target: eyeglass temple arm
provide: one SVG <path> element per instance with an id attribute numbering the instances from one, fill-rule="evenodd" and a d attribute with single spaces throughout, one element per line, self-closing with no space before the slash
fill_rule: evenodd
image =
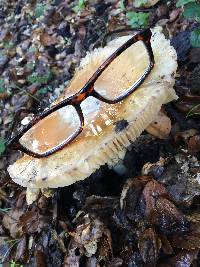
<path id="1" fill-rule="evenodd" d="M 88 90 L 88 88 L 90 88 L 92 84 L 94 84 L 101 74 L 112 61 L 118 56 L 126 49 L 138 41 L 143 41 L 147 47 L 149 52 L 150 58 L 150 62 L 154 62 L 153 50 L 152 52 L 152 50 L 150 41 L 152 34 L 150 29 L 147 29 L 137 34 L 132 37 L 120 47 L 103 63 L 92 76 L 81 90 L 80 93 Z"/>
<path id="2" fill-rule="evenodd" d="M 153 51 L 151 46 L 151 42 L 150 42 L 152 34 L 150 29 L 146 29 L 148 30 L 145 30 L 141 33 L 137 34 L 131 38 L 125 43 L 123 47 L 122 46 L 103 63 L 97 71 L 90 79 L 86 85 L 87 86 L 89 86 L 91 79 L 93 83 L 97 80 L 100 75 L 105 69 L 112 61 L 114 59 L 119 55 L 127 48 L 131 45 L 138 41 L 143 41 L 147 50 L 150 62 L 146 70 L 142 76 L 134 83 L 132 87 L 130 87 L 126 95 L 121 96 L 114 100 L 107 99 L 102 96 L 97 92 L 94 89 L 91 94 L 91 95 L 102 101 L 110 104 L 114 104 L 122 100 L 129 95 L 141 84 L 142 84 L 145 79 L 149 74 L 153 67 L 155 63 L 155 61 Z"/>

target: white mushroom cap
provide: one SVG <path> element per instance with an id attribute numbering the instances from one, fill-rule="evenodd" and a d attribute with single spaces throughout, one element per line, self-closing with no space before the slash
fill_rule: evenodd
<path id="1" fill-rule="evenodd" d="M 48 157 L 37 159 L 26 155 L 7 168 L 12 179 L 17 183 L 25 187 L 34 188 L 55 188 L 69 185 L 75 182 L 86 178 L 102 165 L 107 164 L 114 166 L 118 161 L 124 157 L 126 150 L 130 145 L 155 118 L 159 111 L 162 105 L 177 98 L 173 89 L 174 81 L 174 77 L 177 67 L 176 53 L 170 43 L 160 31 L 160 28 L 152 30 L 153 34 L 151 41 L 155 59 L 155 65 L 151 73 L 142 85 L 132 94 L 127 98 L 118 104 L 110 105 L 99 101 L 91 97 L 87 98 L 82 104 L 83 111 L 86 117 L 85 128 L 75 141 L 60 151 Z M 115 64 L 111 74 L 109 72 L 100 78 L 95 86 L 95 89 L 109 88 L 109 92 L 113 93 L 117 90 L 116 79 L 119 88 L 125 84 L 129 87 L 133 78 L 144 61 L 140 46 L 136 45 L 128 51 L 127 57 Z M 110 42 L 106 47 L 97 49 L 87 55 L 81 62 L 80 66 L 71 82 L 65 90 L 64 94 L 56 102 L 60 101 L 68 96 L 77 92 L 94 72 L 105 60 L 110 55 L 131 36 L 124 36 L 116 39 Z M 126 69 L 126 79 L 120 76 L 120 68 Z M 115 81 L 115 88 L 112 87 L 112 81 Z M 140 65 L 134 68 L 136 63 Z"/>

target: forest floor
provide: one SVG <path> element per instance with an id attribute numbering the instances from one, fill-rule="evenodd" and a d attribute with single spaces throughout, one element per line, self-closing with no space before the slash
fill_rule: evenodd
<path id="1" fill-rule="evenodd" d="M 0 0 L 0 135 L 0 266 L 34 266 L 39 267 L 52 266 L 85 266 L 89 267 L 98 266 L 142 266 L 181 266 L 200 266 L 200 102 L 200 3 L 189 0 L 169 1 L 152 1 L 140 0 L 116 1 L 112 0 L 100 1 L 87 1 L 49 0 L 45 1 L 27 0 L 8 1 Z M 165 139 L 161 139 L 144 132 L 133 145 L 132 150 L 127 152 L 124 163 L 128 170 L 127 175 L 119 175 L 105 165 L 89 178 L 70 186 L 52 191 L 52 196 L 42 195 L 29 207 L 26 202 L 26 189 L 14 183 L 7 172 L 7 167 L 20 157 L 20 153 L 6 148 L 5 141 L 16 113 L 23 108 L 20 120 L 33 110 L 47 107 L 62 91 L 65 85 L 73 76 L 75 70 L 86 53 L 101 45 L 104 38 L 112 32 L 126 28 L 129 24 L 132 28 L 162 26 L 164 33 L 176 50 L 178 58 L 178 69 L 176 77 L 175 90 L 180 99 L 165 106 L 165 111 L 172 124 L 171 134 Z M 144 7 L 146 2 L 151 2 L 150 6 Z M 120 199 L 123 204 L 120 208 Z"/>

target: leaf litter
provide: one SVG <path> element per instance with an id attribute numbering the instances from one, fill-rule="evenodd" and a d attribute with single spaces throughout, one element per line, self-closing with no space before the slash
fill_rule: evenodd
<path id="1" fill-rule="evenodd" d="M 137 1 L 137 7 L 133 6 L 133 1 L 67 1 L 18 1 L 12 2 L 2 1 L 0 11 L 1 39 L 0 50 L 0 120 L 1 142 L 0 177 L 0 262 L 26 266 L 163 266 L 199 266 L 200 232 L 199 205 L 200 187 L 200 162 L 199 128 L 200 122 L 199 59 L 198 36 L 194 34 L 199 32 L 196 22 L 198 18 L 198 7 L 194 13 L 193 7 L 199 4 L 194 1 L 178 1 L 176 6 L 173 0 L 166 3 L 162 1 Z M 45 107 L 59 95 L 72 76 L 81 59 L 87 51 L 101 45 L 105 36 L 112 31 L 124 28 L 130 23 L 141 26 L 158 24 L 162 26 L 166 35 L 170 37 L 171 43 L 177 50 L 179 66 L 175 89 L 180 98 L 177 102 L 166 107 L 164 114 L 164 118 L 155 123 L 156 127 L 148 133 L 144 133 L 133 145 L 131 150 L 127 152 L 123 163 L 127 172 L 119 175 L 105 165 L 85 181 L 55 191 L 51 197 L 40 194 L 31 206 L 27 206 L 25 199 L 25 191 L 10 180 L 6 171 L 7 166 L 16 160 L 20 153 L 5 150 L 4 143 L 15 114 L 21 108 L 26 109 L 29 113 Z M 183 13 L 180 6 L 186 6 Z"/>

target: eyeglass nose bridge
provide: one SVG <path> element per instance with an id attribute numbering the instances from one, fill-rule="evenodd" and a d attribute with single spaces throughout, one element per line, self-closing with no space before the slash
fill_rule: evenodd
<path id="1" fill-rule="evenodd" d="M 94 90 L 94 82 L 91 83 L 90 80 L 78 93 L 73 96 L 71 100 L 71 104 L 76 105 L 80 105 L 87 97 L 92 96 L 92 94 Z"/>

